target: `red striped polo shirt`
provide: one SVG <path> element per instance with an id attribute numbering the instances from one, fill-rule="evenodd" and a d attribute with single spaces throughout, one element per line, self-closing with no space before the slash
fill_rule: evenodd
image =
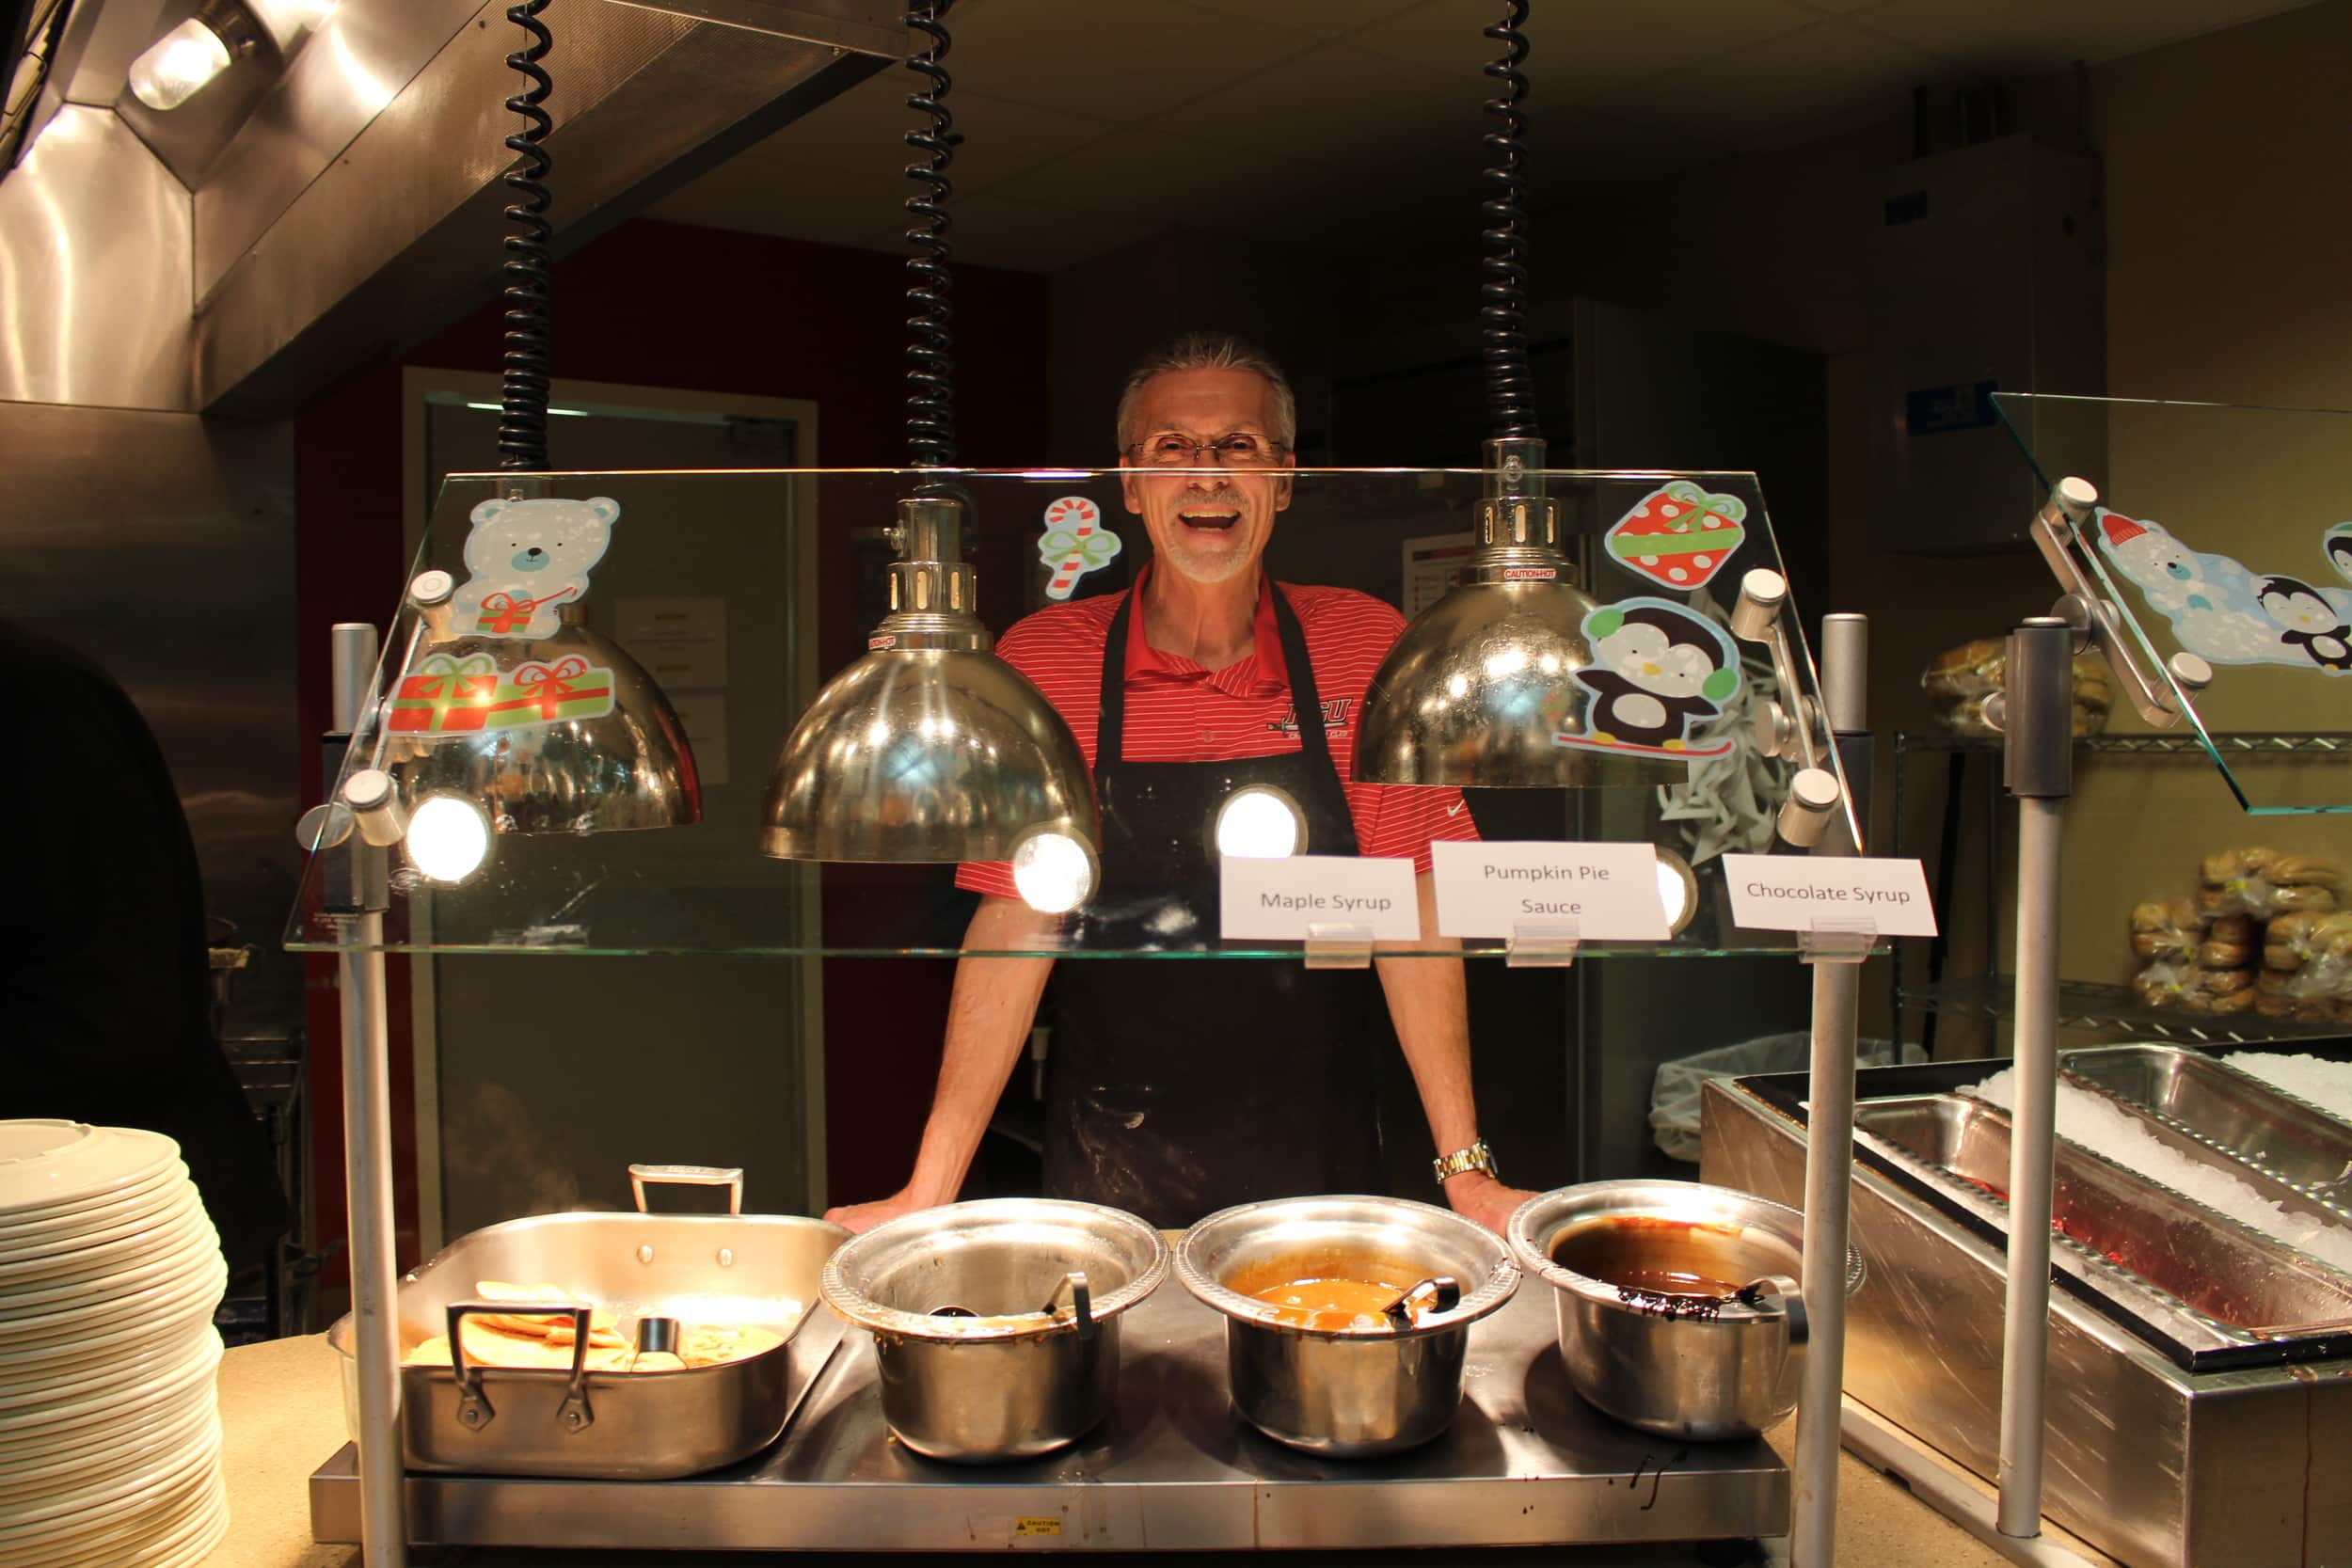
<path id="1" fill-rule="evenodd" d="M 1263 576 L 1251 653 L 1232 665 L 1213 672 L 1189 659 L 1149 646 L 1141 614 L 1131 616 L 1124 662 L 1127 704 L 1122 755 L 1137 762 L 1226 761 L 1297 752 L 1299 743 L 1271 595 L 1271 579 Z M 1359 854 L 1412 858 L 1419 872 L 1430 871 L 1432 840 L 1475 840 L 1477 833 L 1457 789 L 1353 783 L 1353 751 L 1365 690 L 1406 623 L 1395 608 L 1352 589 L 1280 585 L 1301 626 L 1324 710 L 1328 747 L 1353 816 Z M 1015 624 L 997 643 L 997 654 L 1037 686 L 1070 724 L 1090 771 L 1096 762 L 1100 713 L 1101 666 L 1110 625 L 1126 594 L 1117 593 L 1048 607 Z M 1009 864 L 967 862 L 958 869 L 957 886 L 993 895 L 1017 897 Z"/>

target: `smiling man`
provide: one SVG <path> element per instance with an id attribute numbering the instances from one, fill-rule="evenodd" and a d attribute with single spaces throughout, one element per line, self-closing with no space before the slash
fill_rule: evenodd
<path id="1" fill-rule="evenodd" d="M 1089 763 L 1103 817 L 1102 886 L 1068 934 L 1021 902 L 1007 865 L 964 865 L 958 884 L 984 895 L 963 944 L 972 953 L 1016 951 L 1041 942 L 1100 952 L 1188 947 L 1216 942 L 1218 816 L 1244 791 L 1289 803 L 1272 826 L 1302 854 L 1411 857 L 1418 870 L 1422 930 L 1435 936 L 1429 843 L 1476 836 L 1457 792 L 1355 784 L 1352 730 L 1370 679 L 1405 624 L 1395 609 L 1355 591 L 1274 583 L 1261 558 L 1293 491 L 1295 405 L 1285 379 L 1268 357 L 1228 335 L 1189 334 L 1147 358 L 1129 378 L 1117 411 L 1125 509 L 1140 517 L 1154 557 L 1130 591 L 1050 607 L 1011 627 L 997 648 L 1067 719 Z M 1433 1177 L 1455 1209 L 1499 1230 L 1523 1194 L 1502 1184 L 1476 1128 L 1460 959 L 1378 956 L 1376 974 L 1307 970 L 1297 962 L 1073 958 L 1057 977 L 1046 1089 L 1046 1193 L 1108 1204 L 1174 1227 L 1232 1204 L 1301 1194 L 1383 1191 L 1371 1010 L 1384 1000 L 1423 1104 L 1434 1143 Z M 940 1079 L 912 1177 L 893 1196 L 828 1214 L 854 1229 L 955 1197 L 1056 966 L 1050 958 L 964 958 L 958 966 Z"/>

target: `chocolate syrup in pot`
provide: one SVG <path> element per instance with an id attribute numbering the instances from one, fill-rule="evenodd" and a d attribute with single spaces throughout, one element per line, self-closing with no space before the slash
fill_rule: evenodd
<path id="1" fill-rule="evenodd" d="M 1741 1287 L 1726 1275 L 1743 1273 L 1730 1250 L 1741 1233 L 1739 1227 L 1635 1216 L 1616 1216 L 1569 1227 L 1552 1241 L 1551 1260 L 1573 1272 L 1615 1287 L 1620 1302 L 1634 1310 L 1669 1318 L 1713 1320 Z"/>

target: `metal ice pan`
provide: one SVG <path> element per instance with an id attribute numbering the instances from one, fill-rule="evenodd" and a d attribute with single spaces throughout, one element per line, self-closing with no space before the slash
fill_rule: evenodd
<path id="1" fill-rule="evenodd" d="M 2081 1085 L 2117 1099 L 2190 1135 L 2205 1147 L 2280 1180 L 2342 1212 L 2352 1197 L 2352 1126 L 2223 1062 L 2191 1050 L 2150 1043 L 2074 1050 L 2061 1054 L 2060 1070 Z"/>
<path id="2" fill-rule="evenodd" d="M 2053 1195 L 2054 1262 L 2192 1352 L 2296 1340 L 2340 1340 L 2352 1331 L 2352 1281 L 2270 1238 L 2062 1138 L 2057 1144 Z M 1965 1097 L 1942 1094 L 1867 1101 L 1857 1107 L 1856 1128 L 2007 1227 L 2011 1129 L 2005 1112 Z"/>

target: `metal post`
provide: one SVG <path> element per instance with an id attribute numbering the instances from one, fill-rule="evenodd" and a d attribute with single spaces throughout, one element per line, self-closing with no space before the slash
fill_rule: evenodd
<path id="1" fill-rule="evenodd" d="M 2073 630 L 2063 619 L 2042 617 L 2025 621 L 2010 639 L 2002 709 L 2007 783 L 2020 808 L 2012 1132 L 1997 1525 L 2003 1535 L 2027 1539 L 2041 1532 L 2050 1281 L 2050 1239 L 2057 1085 L 2058 944 L 2063 804 L 2071 789 Z"/>
<path id="2" fill-rule="evenodd" d="M 358 1383 L 358 1449 L 363 1558 L 369 1568 L 402 1568 L 406 1559 L 403 1481 L 393 1195 L 385 958 L 381 948 L 383 914 L 373 911 L 354 917 L 348 940 L 368 949 L 339 954 L 343 1040 L 342 1064 L 350 1275 Z"/>
<path id="3" fill-rule="evenodd" d="M 346 858 L 328 879 L 330 907 L 346 922 L 342 934 L 348 947 L 338 955 L 350 1277 L 358 1394 L 358 1444 L 364 1560 L 369 1568 L 405 1568 L 406 1554 L 399 1364 L 386 961 L 382 947 L 386 854 L 347 830 L 318 851 Z M 331 743 L 372 729 L 365 713 L 374 689 L 377 636 L 370 625 L 341 624 L 330 634 L 333 716 L 326 792 L 333 801 L 340 748 Z"/>
<path id="4" fill-rule="evenodd" d="M 1836 1559 L 1836 1526 L 1840 1440 L 1854 1102 L 1861 955 L 1841 962 L 1817 953 L 1814 963 L 1806 1146 L 1804 1242 L 1801 1278 L 1810 1330 L 1801 1381 L 1795 1450 L 1791 1553 L 1794 1568 L 1830 1568 Z M 1825 619 L 1821 673 L 1825 717 L 1835 736 L 1867 741 L 1867 623 L 1860 616 L 1832 616 Z M 1825 835 L 1819 852 L 1855 853 L 1858 847 L 1841 829 Z"/>

